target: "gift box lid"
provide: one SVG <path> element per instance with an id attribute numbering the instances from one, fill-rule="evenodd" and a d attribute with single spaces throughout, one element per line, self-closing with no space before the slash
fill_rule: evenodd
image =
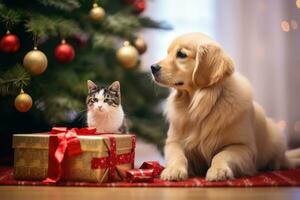
<path id="1" fill-rule="evenodd" d="M 109 140 L 108 136 L 112 136 L 116 138 L 116 148 L 119 150 L 133 149 L 131 137 L 135 137 L 135 136 L 131 134 L 100 134 L 98 135 L 93 135 L 89 136 L 83 135 L 79 135 L 77 136 L 79 140 L 81 145 L 81 149 L 84 151 L 93 151 L 102 152 L 109 151 L 110 149 Z M 22 148 L 43 149 L 48 149 L 50 133 L 35 133 L 33 134 L 14 134 L 13 137 L 13 148 Z"/>

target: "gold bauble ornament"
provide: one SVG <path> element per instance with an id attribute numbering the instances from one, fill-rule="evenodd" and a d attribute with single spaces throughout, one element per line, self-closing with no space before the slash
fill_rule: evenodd
<path id="1" fill-rule="evenodd" d="M 127 69 L 131 69 L 135 67 L 138 61 L 139 55 L 139 54 L 136 48 L 131 45 L 130 44 L 128 41 L 125 41 L 123 47 L 119 48 L 117 51 L 116 56 L 118 61 L 123 67 Z"/>
<path id="2" fill-rule="evenodd" d="M 25 56 L 23 60 L 23 64 L 28 71 L 33 75 L 37 75 L 41 74 L 46 70 L 48 63 L 48 61 L 46 55 L 41 51 L 36 48 L 38 47 L 34 47 L 34 49 L 28 52 Z"/>
<path id="3" fill-rule="evenodd" d="M 147 49 L 147 45 L 142 37 L 137 37 L 134 42 L 134 45 L 140 54 L 143 54 Z"/>
<path id="4" fill-rule="evenodd" d="M 94 2 L 93 7 L 90 11 L 89 15 L 92 21 L 93 20 L 94 22 L 98 22 L 102 21 L 105 16 L 105 10 L 96 3 L 95 4 Z"/>
<path id="5" fill-rule="evenodd" d="M 27 112 L 32 106 L 32 100 L 31 96 L 24 92 L 22 88 L 21 91 L 19 95 L 15 98 L 15 108 L 20 112 Z"/>

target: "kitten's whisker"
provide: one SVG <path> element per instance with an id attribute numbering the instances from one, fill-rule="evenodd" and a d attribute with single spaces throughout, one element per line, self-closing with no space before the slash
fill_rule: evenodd
<path id="1" fill-rule="evenodd" d="M 79 121 L 80 119 L 80 121 L 84 119 L 86 117 L 87 109 L 84 109 L 80 111 L 77 111 L 77 117 Z"/>

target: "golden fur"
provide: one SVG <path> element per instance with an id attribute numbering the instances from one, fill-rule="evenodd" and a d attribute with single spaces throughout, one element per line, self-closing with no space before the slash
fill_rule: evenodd
<path id="1" fill-rule="evenodd" d="M 204 34 L 198 33 L 191 33 L 176 38 L 169 47 L 167 57 L 158 63 L 161 67 L 158 73 L 153 73 L 154 80 L 162 86 L 173 88 L 167 102 L 166 117 L 170 124 L 165 147 L 166 169 L 161 173 L 161 178 L 165 180 L 182 180 L 190 176 L 206 174 L 206 179 L 210 181 L 225 180 L 244 175 L 252 175 L 259 169 L 276 169 L 296 166 L 299 162 L 298 158 L 299 153 L 288 159 L 285 154 L 286 148 L 286 140 L 272 120 L 266 117 L 263 110 L 257 103 L 253 102 L 250 84 L 246 79 L 234 71 L 234 65 L 232 60 L 223 50 L 220 45 Z M 179 50 L 188 56 L 182 59 L 176 56 Z"/>

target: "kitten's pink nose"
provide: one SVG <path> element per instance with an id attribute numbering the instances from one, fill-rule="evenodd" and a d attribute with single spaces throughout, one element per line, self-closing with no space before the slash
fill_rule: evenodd
<path id="1" fill-rule="evenodd" d="M 98 108 L 101 112 L 102 110 L 102 105 L 98 106 Z"/>

